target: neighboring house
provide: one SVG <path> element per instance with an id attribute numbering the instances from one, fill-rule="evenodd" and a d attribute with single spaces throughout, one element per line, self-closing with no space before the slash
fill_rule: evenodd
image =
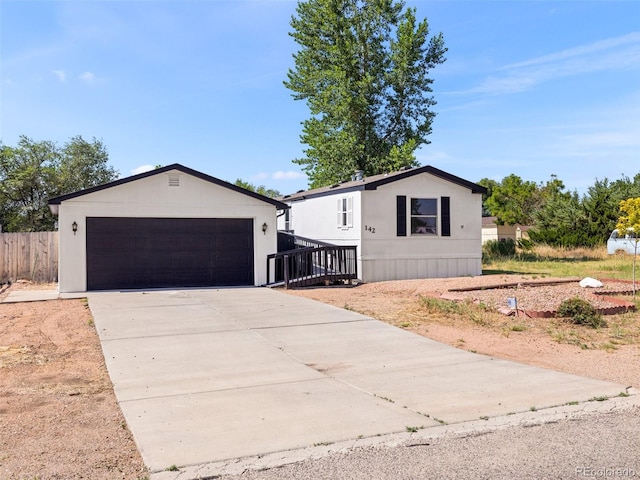
<path id="1" fill-rule="evenodd" d="M 266 283 L 266 256 L 277 251 L 276 217 L 279 210 L 288 209 L 285 204 L 180 165 L 175 164 L 92 188 L 51 199 L 48 205 L 59 218 L 59 292 L 80 292 L 92 290 L 168 287 L 190 287 L 240 285 L 261 285 Z"/>
<path id="2" fill-rule="evenodd" d="M 482 194 L 486 192 L 485 188 L 430 166 L 424 166 L 365 178 L 357 173 L 352 181 L 289 195 L 279 198 L 291 208 L 278 218 L 278 228 L 304 237 L 339 245 L 355 245 L 357 249 L 358 273 L 364 282 L 402 279 L 466 276 L 481 275 L 481 244 Z"/>
<path id="3" fill-rule="evenodd" d="M 528 238 L 528 234 L 529 226 L 515 225 L 498 225 L 496 222 L 496 216 L 490 217 L 482 217 L 482 244 L 484 244 L 490 240 L 500 240 L 511 239 L 517 242 L 523 238 Z"/>

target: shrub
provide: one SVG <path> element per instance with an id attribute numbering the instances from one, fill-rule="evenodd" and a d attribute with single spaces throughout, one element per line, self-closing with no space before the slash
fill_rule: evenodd
<path id="1" fill-rule="evenodd" d="M 533 241 L 529 239 L 525 238 L 520 238 L 517 242 L 518 247 L 522 250 L 525 251 L 532 251 L 535 245 Z"/>
<path id="2" fill-rule="evenodd" d="M 565 318 L 572 323 L 582 325 L 586 325 L 595 328 L 606 326 L 606 322 L 602 319 L 602 315 L 588 302 L 578 297 L 574 297 L 563 301 L 557 311 L 557 316 Z"/>
<path id="3" fill-rule="evenodd" d="M 490 240 L 486 242 L 483 246 L 483 256 L 488 258 L 505 257 L 510 257 L 515 256 L 516 252 L 516 242 L 512 239 L 503 239 L 499 240 Z"/>

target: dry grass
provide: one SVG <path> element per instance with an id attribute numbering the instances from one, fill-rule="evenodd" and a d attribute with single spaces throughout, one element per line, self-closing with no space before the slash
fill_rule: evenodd
<path id="1" fill-rule="evenodd" d="M 545 245 L 537 245 L 529 252 L 532 253 L 541 259 L 552 259 L 556 260 L 560 259 L 581 260 L 605 260 L 609 259 L 609 255 L 607 254 L 606 247 L 585 247 L 575 248 L 553 247 Z"/>
<path id="2" fill-rule="evenodd" d="M 597 278 L 611 278 L 631 280 L 634 256 L 624 254 L 608 255 L 604 246 L 591 248 L 560 248 L 538 245 L 531 250 L 518 252 L 514 257 L 489 259 L 483 266 L 483 273 L 488 274 L 495 274 L 502 273 L 560 277 L 582 277 L 589 276 Z"/>
<path id="3" fill-rule="evenodd" d="M 572 324 L 559 318 L 524 318 L 507 317 L 488 305 L 465 302 L 458 303 L 435 298 L 422 297 L 410 303 L 403 309 L 397 312 L 394 319 L 390 321 L 388 316 L 384 320 L 401 328 L 412 329 L 428 328 L 429 325 L 437 324 L 460 328 L 477 327 L 507 338 L 514 333 L 528 332 L 547 335 L 557 343 L 575 345 L 583 349 L 595 349 L 614 350 L 623 345 L 640 345 L 640 313 L 636 311 L 618 315 L 606 316 L 608 327 L 595 329 L 585 326 Z"/>

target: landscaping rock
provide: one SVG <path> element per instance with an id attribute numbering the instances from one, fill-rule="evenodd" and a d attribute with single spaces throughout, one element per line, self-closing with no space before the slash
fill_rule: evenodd
<path id="1" fill-rule="evenodd" d="M 603 283 L 596 279 L 590 277 L 586 277 L 580 281 L 579 285 L 584 288 L 600 288 L 604 286 Z"/>

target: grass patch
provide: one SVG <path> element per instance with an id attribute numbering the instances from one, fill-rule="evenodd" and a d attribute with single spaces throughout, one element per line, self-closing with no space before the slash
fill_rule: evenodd
<path id="1" fill-rule="evenodd" d="M 567 249 L 538 245 L 527 251 L 518 250 L 515 255 L 504 257 L 483 257 L 483 274 L 524 274 L 557 277 L 580 277 L 591 276 L 595 278 L 602 277 L 631 280 L 633 256 L 629 255 L 607 255 L 605 247 Z"/>
<path id="2" fill-rule="evenodd" d="M 387 397 L 374 394 L 374 397 L 379 398 L 382 400 L 392 403 L 395 403 L 395 401 Z"/>
<path id="3" fill-rule="evenodd" d="M 595 396 L 589 399 L 590 402 L 597 401 L 597 402 L 601 402 L 605 401 L 609 399 L 609 398 L 610 397 L 602 395 L 604 396 Z"/>
<path id="4" fill-rule="evenodd" d="M 496 314 L 495 310 L 491 307 L 482 303 L 478 304 L 468 300 L 460 302 L 430 297 L 420 296 L 420 307 L 423 313 L 431 315 L 435 315 L 453 317 L 467 319 L 478 325 L 485 326 L 493 323 L 492 318 Z"/>

